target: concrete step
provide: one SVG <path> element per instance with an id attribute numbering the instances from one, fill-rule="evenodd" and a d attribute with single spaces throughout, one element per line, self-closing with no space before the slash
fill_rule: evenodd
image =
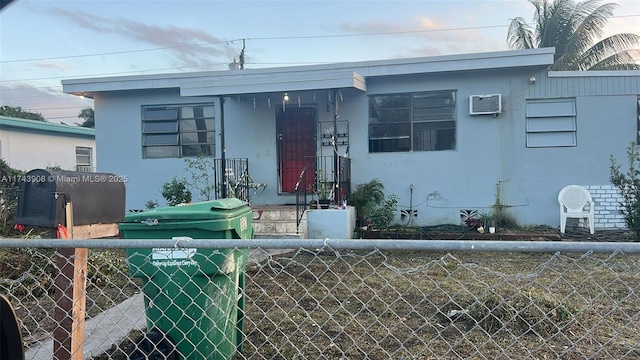
<path id="1" fill-rule="evenodd" d="M 306 234 L 304 233 L 293 233 L 289 234 L 279 233 L 254 233 L 254 238 L 257 239 L 306 239 Z"/>
<path id="2" fill-rule="evenodd" d="M 299 227 L 297 226 L 295 220 L 254 220 L 253 225 L 254 233 L 294 233 L 298 232 L 304 228 L 306 229 L 306 221 L 301 222 Z"/>
<path id="3" fill-rule="evenodd" d="M 273 205 L 269 206 L 253 207 L 253 226 L 255 238 L 306 238 L 307 228 L 306 213 L 305 213 L 299 226 L 296 225 L 296 210 L 295 206 L 287 205 Z"/>

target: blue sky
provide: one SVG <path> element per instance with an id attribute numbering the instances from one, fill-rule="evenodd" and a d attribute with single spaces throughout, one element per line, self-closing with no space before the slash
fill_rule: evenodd
<path id="1" fill-rule="evenodd" d="M 76 117 L 83 107 L 92 106 L 92 101 L 61 93 L 61 79 L 212 70 L 225 70 L 242 49 L 242 39 L 246 39 L 246 67 L 250 68 L 456 54 L 507 50 L 506 33 L 511 18 L 520 16 L 529 21 L 533 15 L 533 6 L 524 0 L 472 1 L 468 0 L 376 1 L 355 0 L 293 1 L 224 1 L 132 0 L 72 1 L 16 0 L 0 12 L 0 103 L 20 106 L 27 110 L 41 113 L 50 121 L 72 124 L 81 121 Z M 640 0 L 621 0 L 607 28 L 607 35 L 623 32 L 640 33 Z"/>

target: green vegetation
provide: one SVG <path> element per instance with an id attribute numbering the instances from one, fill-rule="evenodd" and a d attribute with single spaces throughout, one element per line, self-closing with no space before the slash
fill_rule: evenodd
<path id="1" fill-rule="evenodd" d="M 214 158 L 200 155 L 194 158 L 184 158 L 185 168 L 185 172 L 190 176 L 185 182 L 193 193 L 197 194 L 196 201 L 208 201 L 212 199 L 215 188 L 213 170 L 214 165 L 213 162 Z"/>
<path id="2" fill-rule="evenodd" d="M 187 203 L 191 202 L 192 198 L 192 193 L 187 187 L 187 183 L 185 179 L 179 179 L 175 176 L 171 181 L 163 184 L 161 192 L 162 196 L 166 199 L 168 206 L 174 206 L 183 203 Z M 147 201 L 148 206 L 152 201 Z"/>
<path id="3" fill-rule="evenodd" d="M 622 197 L 620 204 L 621 209 L 626 225 L 633 233 L 636 239 L 640 239 L 640 147 L 634 141 L 627 147 L 627 163 L 628 167 L 627 172 L 621 171 L 620 166 L 612 155 L 610 158 L 610 180 L 613 185 L 617 187 Z"/>
<path id="4" fill-rule="evenodd" d="M 396 195 L 390 195 L 385 198 L 384 190 L 384 186 L 379 179 L 375 178 L 368 182 L 356 185 L 353 192 L 349 196 L 347 200 L 349 205 L 355 206 L 356 212 L 356 221 L 358 226 L 364 226 L 371 225 L 372 227 L 380 229 L 388 227 L 394 219 L 397 208 L 398 199 Z"/>
<path id="5" fill-rule="evenodd" d="M 5 237 L 10 235 L 13 231 L 13 220 L 16 214 L 18 194 L 17 190 L 19 177 L 23 172 L 19 170 L 12 168 L 2 159 L 0 159 L 0 237 Z"/>
<path id="6" fill-rule="evenodd" d="M 200 155 L 195 158 L 185 158 L 185 171 L 188 175 L 188 178 L 184 177 L 180 178 L 174 177 L 169 181 L 164 183 L 161 188 L 161 194 L 165 200 L 168 206 L 174 206 L 183 203 L 189 203 L 193 201 L 207 201 L 212 199 L 215 188 L 213 172 L 213 158 Z M 146 210 L 151 210 L 156 208 L 161 204 L 156 200 L 150 200 L 145 203 Z M 195 200 L 193 194 L 196 194 Z"/>
<path id="7" fill-rule="evenodd" d="M 78 126 L 90 128 L 95 128 L 94 108 L 88 107 L 83 109 L 82 109 L 80 113 L 78 114 L 78 118 L 82 119 L 84 121 Z"/>
<path id="8" fill-rule="evenodd" d="M 507 40 L 511 49 L 528 49 L 550 47 L 555 47 L 554 63 L 549 70 L 622 70 L 639 69 L 640 65 L 635 60 L 632 54 L 636 45 L 640 44 L 640 36 L 632 33 L 620 33 L 602 39 L 607 22 L 613 15 L 613 11 L 618 5 L 614 3 L 602 4 L 601 0 L 588 0 L 576 3 L 571 0 L 528 0 L 535 8 L 535 13 L 533 19 L 535 30 L 521 17 L 514 18 L 509 26 Z"/>
<path id="9" fill-rule="evenodd" d="M 0 108 L 0 115 L 23 119 L 42 121 L 46 121 L 42 114 L 38 113 L 30 112 L 22 109 L 20 106 L 2 105 Z"/>

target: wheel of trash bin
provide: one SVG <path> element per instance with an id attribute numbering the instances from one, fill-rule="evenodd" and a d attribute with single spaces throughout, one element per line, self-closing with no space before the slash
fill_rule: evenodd
<path id="1" fill-rule="evenodd" d="M 167 336 L 158 331 L 152 330 L 142 335 L 135 341 L 135 347 L 129 357 L 130 360 L 176 360 L 177 358 L 175 346 Z"/>

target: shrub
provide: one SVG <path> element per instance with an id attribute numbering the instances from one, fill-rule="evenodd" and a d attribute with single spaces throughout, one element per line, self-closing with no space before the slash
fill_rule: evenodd
<path id="1" fill-rule="evenodd" d="M 19 177 L 22 173 L 22 171 L 12 168 L 2 159 L 0 159 L 0 236 L 9 236 L 13 229 L 13 221 L 15 217 L 17 208 L 18 193 L 17 190 Z"/>
<path id="2" fill-rule="evenodd" d="M 384 199 L 384 185 L 377 179 L 373 179 L 369 182 L 356 185 L 353 192 L 348 195 L 348 204 L 354 206 L 356 211 L 357 223 L 360 226 L 364 226 L 371 216 L 376 207 L 377 204 L 381 203 Z"/>
<path id="3" fill-rule="evenodd" d="M 364 226 L 370 223 L 373 227 L 380 228 L 388 227 L 394 218 L 397 207 L 398 198 L 394 195 L 390 195 L 385 198 L 384 189 L 384 185 L 377 179 L 373 179 L 368 182 L 356 185 L 353 192 L 348 196 L 348 204 L 354 206 L 356 210 L 357 226 Z"/>
<path id="4" fill-rule="evenodd" d="M 638 144 L 632 142 L 627 149 L 627 157 L 628 169 L 626 173 L 620 170 L 621 165 L 617 163 L 613 155 L 610 158 L 611 163 L 610 168 L 610 180 L 613 185 L 618 188 L 622 198 L 620 205 L 620 211 L 624 217 L 625 222 L 627 226 L 633 233 L 636 239 L 640 239 L 640 150 Z"/>
<path id="5" fill-rule="evenodd" d="M 386 228 L 390 225 L 394 218 L 397 210 L 397 206 L 398 200 L 397 196 L 392 194 L 387 197 L 371 214 L 371 225 L 376 228 Z"/>
<path id="6" fill-rule="evenodd" d="M 167 202 L 168 206 L 174 206 L 183 203 L 187 203 L 191 202 L 192 196 L 191 190 L 187 189 L 187 185 L 186 180 L 174 177 L 171 181 L 163 184 L 162 188 L 161 193 Z"/>
<path id="7" fill-rule="evenodd" d="M 196 158 L 184 158 L 185 166 L 185 170 L 189 175 L 190 180 L 184 180 L 185 184 L 195 191 L 197 201 L 208 201 L 212 199 L 212 195 L 215 189 L 213 170 L 214 165 L 212 157 L 207 157 L 199 154 Z"/>

